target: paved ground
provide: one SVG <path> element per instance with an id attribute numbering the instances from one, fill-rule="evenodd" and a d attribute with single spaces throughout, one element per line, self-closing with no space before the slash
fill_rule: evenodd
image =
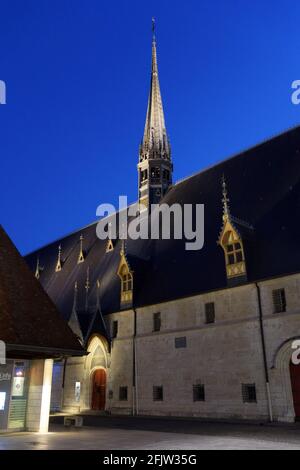
<path id="1" fill-rule="evenodd" d="M 0 435 L 0 449 L 78 449 L 113 450 L 138 449 L 155 450 L 164 449 L 171 450 L 178 449 L 220 449 L 274 449 L 300 449 L 300 425 L 278 426 L 263 426 L 251 424 L 247 425 L 243 424 L 205 423 L 194 420 L 185 420 L 120 417 L 88 417 L 86 426 L 81 429 L 65 429 L 61 424 L 53 423 L 48 434 L 24 433 L 5 435 Z M 93 427 L 89 426 L 92 420 Z"/>

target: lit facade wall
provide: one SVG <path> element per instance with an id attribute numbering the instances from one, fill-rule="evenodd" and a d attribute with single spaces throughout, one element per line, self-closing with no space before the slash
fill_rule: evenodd
<path id="1" fill-rule="evenodd" d="M 118 335 L 113 340 L 107 363 L 106 411 L 113 413 L 207 417 L 269 420 L 269 404 L 267 392 L 260 325 L 258 293 L 254 283 L 137 309 L 136 339 L 134 336 L 134 313 L 132 309 L 106 316 L 108 329 L 118 320 Z M 289 367 L 292 350 L 291 345 L 292 338 L 300 337 L 300 274 L 259 282 L 268 368 L 270 383 L 271 404 L 274 421 L 293 421 L 295 417 Z M 88 363 L 74 358 L 67 362 L 64 401 L 70 411 L 90 408 L 91 398 L 91 372 Z M 286 295 L 286 312 L 274 313 L 273 290 L 284 288 Z M 243 384 L 256 384 L 256 402 L 245 402 L 242 392 Z M 205 304 L 215 303 L 215 322 L 208 325 L 205 314 Z M 205 401 L 194 400 L 193 385 L 205 385 Z M 156 312 L 161 314 L 161 331 L 153 332 L 153 317 Z M 75 402 L 75 381 L 82 381 L 80 405 Z M 163 387 L 163 400 L 155 400 L 153 396 L 154 386 Z M 185 347 L 176 347 L 177 338 L 185 338 Z M 121 397 L 120 390 L 127 386 L 127 398 Z M 134 388 L 134 371 L 136 375 L 136 383 Z"/>

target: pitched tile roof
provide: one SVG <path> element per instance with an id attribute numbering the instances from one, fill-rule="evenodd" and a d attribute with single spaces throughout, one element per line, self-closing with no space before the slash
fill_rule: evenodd
<path id="1" fill-rule="evenodd" d="M 185 251 L 185 240 L 127 240 L 127 255 L 134 273 L 134 306 L 148 305 L 227 287 L 224 254 L 217 241 L 222 225 L 222 193 L 221 178 L 225 174 L 230 200 L 231 213 L 236 219 L 239 231 L 243 237 L 249 282 L 292 273 L 300 272 L 300 252 L 299 248 L 300 232 L 299 214 L 300 210 L 300 127 L 297 127 L 188 178 L 171 187 L 162 202 L 185 204 L 205 204 L 205 244 L 201 251 Z M 79 291 L 79 308 L 83 308 L 85 298 L 84 287 L 87 265 L 90 269 L 90 284 L 89 305 L 96 304 L 96 280 L 101 279 L 101 311 L 105 314 L 120 310 L 120 282 L 117 272 L 120 256 L 121 242 L 117 243 L 113 251 L 106 254 L 106 241 L 98 240 L 96 234 L 96 224 L 92 224 L 27 256 L 27 261 L 34 272 L 38 254 L 44 269 L 39 280 L 67 320 L 72 310 L 74 281 L 78 281 Z M 83 232 L 86 255 L 84 263 L 78 265 L 79 236 Z M 62 243 L 64 262 L 62 271 L 56 274 L 57 246 Z"/>
<path id="2" fill-rule="evenodd" d="M 35 277 L 22 257 L 2 227 L 0 225 L 0 339 L 6 343 L 9 350 L 16 350 L 20 354 L 31 351 L 33 357 L 42 353 L 51 357 L 59 354 L 63 355 L 69 353 L 82 355 L 84 351 L 71 330 L 62 318 L 54 304 L 45 292 L 40 283 Z"/>

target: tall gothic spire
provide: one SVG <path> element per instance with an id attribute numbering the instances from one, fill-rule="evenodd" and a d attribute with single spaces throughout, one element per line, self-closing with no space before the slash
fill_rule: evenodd
<path id="1" fill-rule="evenodd" d="M 172 183 L 172 173 L 171 152 L 170 145 L 166 129 L 163 107 L 158 74 L 157 57 L 155 30 L 155 23 L 153 18 L 152 23 L 152 59 L 150 88 L 144 133 L 139 152 L 139 198 L 140 202 L 147 206 L 150 204 L 159 202 L 169 187 Z"/>
<path id="2" fill-rule="evenodd" d="M 152 53 L 151 78 L 147 112 L 143 139 L 141 147 L 140 156 L 141 159 L 146 158 L 170 158 L 170 147 L 165 124 L 164 114 L 159 81 L 157 60 L 156 41 L 154 29 L 154 19 L 153 21 Z"/>

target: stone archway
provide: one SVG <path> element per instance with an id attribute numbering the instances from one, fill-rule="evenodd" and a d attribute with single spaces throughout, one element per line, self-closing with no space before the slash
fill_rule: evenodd
<path id="1" fill-rule="evenodd" d="M 276 391 L 276 397 L 274 401 L 274 413 L 279 421 L 290 422 L 294 422 L 296 417 L 294 405 L 294 400 L 292 387 L 290 367 L 291 359 L 294 349 L 292 349 L 292 343 L 300 337 L 290 338 L 290 339 L 283 343 L 281 345 L 274 354 L 273 361 L 273 366 L 271 372 L 273 387 Z"/>
<path id="2" fill-rule="evenodd" d="M 106 388 L 109 364 L 109 353 L 107 340 L 102 336 L 94 335 L 90 340 L 87 349 L 89 353 L 85 361 L 85 380 L 86 384 L 85 405 L 86 409 L 92 409 L 95 405 L 95 389 L 99 389 L 101 392 L 101 409 L 104 409 L 106 400 Z M 96 371 L 103 371 L 101 378 L 101 374 Z M 105 382 L 103 379 L 105 376 Z"/>

